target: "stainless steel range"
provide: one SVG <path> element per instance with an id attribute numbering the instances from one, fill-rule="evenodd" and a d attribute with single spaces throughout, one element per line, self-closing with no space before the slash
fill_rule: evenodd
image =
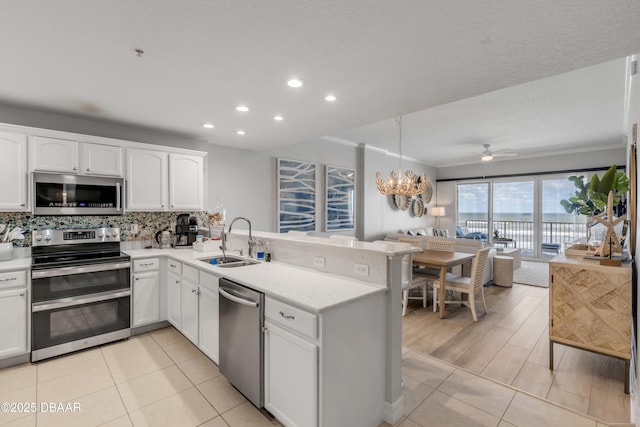
<path id="1" fill-rule="evenodd" d="M 120 251 L 120 232 L 118 228 L 98 228 L 94 229 L 38 230 L 32 232 L 32 264 L 31 268 L 32 290 L 32 345 L 31 360 L 35 361 L 125 338 L 130 337 L 130 257 Z"/>

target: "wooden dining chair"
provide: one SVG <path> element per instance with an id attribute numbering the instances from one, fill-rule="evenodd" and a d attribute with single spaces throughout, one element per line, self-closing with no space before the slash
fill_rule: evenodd
<path id="1" fill-rule="evenodd" d="M 426 243 L 424 249 L 429 250 L 434 250 L 448 252 L 455 252 L 455 240 L 451 239 L 439 239 L 433 238 L 435 239 L 426 239 L 425 241 Z"/>
<path id="2" fill-rule="evenodd" d="M 471 277 L 460 276 L 447 273 L 445 290 L 449 291 L 453 291 L 468 295 L 468 300 L 446 300 L 439 303 L 450 304 L 460 304 L 468 306 L 471 310 L 474 321 L 477 321 L 475 305 L 475 293 L 479 290 L 481 294 L 484 307 L 485 314 L 487 313 L 486 300 L 485 302 L 483 276 L 487 267 L 490 248 L 484 248 L 477 251 L 472 263 Z M 439 279 L 432 282 L 433 290 L 433 310 L 437 312 L 438 297 L 439 295 L 440 283 Z"/>
<path id="3" fill-rule="evenodd" d="M 403 255 L 402 262 L 402 306 L 402 316 L 406 315 L 408 303 L 409 300 L 423 300 L 423 308 L 426 308 L 428 304 L 428 297 L 427 288 L 428 280 L 426 277 L 416 276 L 413 275 L 412 266 L 412 254 Z M 388 241 L 374 241 L 373 243 L 393 244 L 398 242 Z M 420 290 L 420 294 L 415 296 L 411 296 L 411 291 Z M 411 242 L 399 242 L 402 243 L 413 243 Z"/>

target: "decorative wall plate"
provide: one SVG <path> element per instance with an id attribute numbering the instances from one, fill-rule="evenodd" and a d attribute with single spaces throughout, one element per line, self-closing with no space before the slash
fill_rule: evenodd
<path id="1" fill-rule="evenodd" d="M 424 191 L 418 196 L 423 200 L 424 204 L 428 204 L 431 200 L 432 199 L 433 191 L 432 185 L 430 181 L 427 181 L 426 187 Z"/>
<path id="2" fill-rule="evenodd" d="M 410 207 L 411 203 L 411 199 L 405 195 L 397 195 L 397 194 L 393 196 L 394 203 L 400 210 L 404 211 L 408 209 Z"/>
<path id="3" fill-rule="evenodd" d="M 425 209 L 424 203 L 422 199 L 421 198 L 417 198 L 413 200 L 412 211 L 414 216 L 418 217 L 422 217 L 424 213 Z"/>

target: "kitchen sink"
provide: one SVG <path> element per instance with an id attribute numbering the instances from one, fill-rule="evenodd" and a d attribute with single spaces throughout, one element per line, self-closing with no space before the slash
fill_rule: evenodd
<path id="1" fill-rule="evenodd" d="M 215 257 L 203 259 L 199 261 L 218 266 L 222 268 L 228 268 L 244 266 L 257 264 L 260 262 L 256 261 L 232 256 L 225 257 L 221 255 Z"/>

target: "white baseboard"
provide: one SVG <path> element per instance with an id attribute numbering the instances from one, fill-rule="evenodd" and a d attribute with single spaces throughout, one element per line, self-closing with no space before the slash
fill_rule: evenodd
<path id="1" fill-rule="evenodd" d="M 391 403 L 385 401 L 384 408 L 384 421 L 391 425 L 393 425 L 398 422 L 404 413 L 404 397 L 401 395 L 395 402 Z"/>

